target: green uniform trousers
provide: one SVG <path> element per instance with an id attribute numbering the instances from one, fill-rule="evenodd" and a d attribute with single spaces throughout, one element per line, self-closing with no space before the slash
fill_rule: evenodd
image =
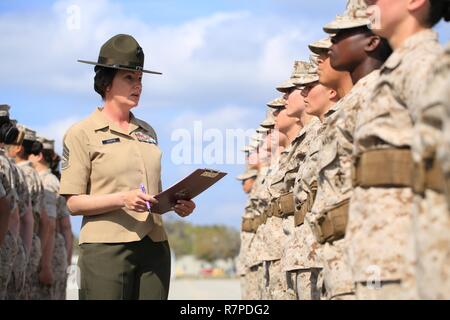
<path id="1" fill-rule="evenodd" d="M 167 300 L 169 290 L 171 261 L 169 245 L 167 241 L 161 242 L 154 242 L 147 236 L 140 241 L 127 243 L 115 243 L 111 244 L 99 243 L 89 243 L 81 244 L 78 265 L 80 273 L 80 279 L 79 300 Z"/>

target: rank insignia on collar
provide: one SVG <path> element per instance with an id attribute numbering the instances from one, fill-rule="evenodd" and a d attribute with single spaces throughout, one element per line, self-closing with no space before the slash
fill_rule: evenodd
<path id="1" fill-rule="evenodd" d="M 135 135 L 138 140 L 138 141 L 153 144 L 157 144 L 155 139 L 152 137 L 146 134 L 140 132 L 136 132 Z"/>

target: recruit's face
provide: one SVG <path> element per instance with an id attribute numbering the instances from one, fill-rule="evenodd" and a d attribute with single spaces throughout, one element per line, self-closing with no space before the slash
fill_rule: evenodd
<path id="1" fill-rule="evenodd" d="M 372 35 L 361 28 L 354 28 L 339 31 L 331 40 L 333 44 L 329 51 L 330 63 L 335 70 L 342 71 L 352 71 L 365 59 L 366 55 L 365 49 L 368 44 L 369 46 Z"/>
<path id="2" fill-rule="evenodd" d="M 328 53 L 323 52 L 325 53 L 320 54 L 318 60 L 318 68 L 319 82 L 323 85 L 329 87 L 334 87 L 339 81 L 339 80 L 342 76 L 342 74 L 336 70 L 331 66 L 330 59 Z"/>
<path id="3" fill-rule="evenodd" d="M 134 72 L 119 70 L 114 78 L 112 83 L 107 89 L 106 96 L 106 100 L 113 100 L 120 105 L 124 105 L 131 108 L 137 106 L 139 102 L 142 90 L 142 72 Z"/>
<path id="4" fill-rule="evenodd" d="M 245 193 L 249 193 L 251 190 L 255 181 L 255 179 L 253 178 L 249 178 L 251 179 L 247 179 L 243 181 L 243 190 Z"/>
<path id="5" fill-rule="evenodd" d="M 367 11 L 371 20 L 372 30 L 377 34 L 388 39 L 389 40 L 393 33 L 397 30 L 399 26 L 404 20 L 408 15 L 408 2 L 411 0 L 364 0 L 369 7 Z"/>
<path id="6" fill-rule="evenodd" d="M 282 133 L 287 133 L 291 127 L 295 124 L 298 119 L 289 116 L 286 108 L 280 108 L 282 109 L 278 109 L 274 112 L 275 118 L 275 129 L 277 129 Z"/>
<path id="7" fill-rule="evenodd" d="M 305 108 L 304 98 L 301 94 L 301 90 L 297 89 L 294 89 L 285 94 L 284 98 L 286 101 L 286 108 L 287 114 L 289 117 L 293 117 L 300 118 Z"/>
<path id="8" fill-rule="evenodd" d="M 323 116 L 326 112 L 331 102 L 330 99 L 330 89 L 318 83 L 314 83 L 306 86 L 302 92 L 305 97 L 305 101 L 306 107 L 305 111 L 309 114 L 313 116 L 319 117 Z"/>

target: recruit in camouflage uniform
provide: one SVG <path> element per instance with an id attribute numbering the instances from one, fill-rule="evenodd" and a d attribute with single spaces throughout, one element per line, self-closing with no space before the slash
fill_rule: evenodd
<path id="1" fill-rule="evenodd" d="M 318 161 L 318 184 L 317 197 L 308 220 L 318 242 L 322 244 L 321 257 L 323 265 L 323 274 L 325 290 L 327 299 L 355 299 L 354 286 L 350 267 L 345 255 L 345 242 L 344 238 L 348 217 L 349 200 L 352 192 L 352 158 L 353 140 L 356 118 L 360 108 L 365 103 L 364 94 L 370 91 L 370 86 L 378 76 L 378 72 L 373 72 L 359 80 L 357 84 L 342 98 L 338 101 L 334 108 L 336 112 L 328 117 Z M 367 26 L 371 23 L 367 18 L 365 3 L 354 4 L 351 0 L 345 13 L 326 25 L 324 29 L 327 33 L 336 34 L 340 31 Z M 331 46 L 331 39 L 329 38 L 322 43 L 328 50 Z M 314 53 L 322 48 L 313 43 L 310 47 Z"/>
<path id="2" fill-rule="evenodd" d="M 26 277 L 27 253 L 22 240 L 21 234 L 17 234 L 16 237 L 17 253 L 14 261 L 12 273 L 8 284 L 6 300 L 17 300 L 22 298 Z M 24 174 L 14 163 L 12 163 L 15 177 L 16 177 L 15 186 L 18 197 L 18 203 L 19 215 L 20 221 L 27 214 L 30 209 L 30 198 Z"/>
<path id="3" fill-rule="evenodd" d="M 413 167 L 411 148 L 413 137 L 413 119 L 417 118 L 418 110 L 417 106 L 423 81 L 442 50 L 437 41 L 437 34 L 430 30 L 424 30 L 408 38 L 388 59 L 380 70 L 380 76 L 375 85 L 367 105 L 362 107 L 356 123 L 354 150 L 354 190 L 351 199 L 346 237 L 349 242 L 349 257 L 356 286 L 357 299 L 417 299 L 414 262 L 416 258 L 413 245 L 412 214 L 413 196 L 411 174 Z"/>
<path id="4" fill-rule="evenodd" d="M 413 217 L 413 221 L 417 260 L 416 272 L 419 295 L 420 299 L 450 299 L 450 217 L 448 197 L 448 187 L 450 168 L 450 133 L 449 129 L 450 121 L 450 81 L 450 46 L 445 53 L 435 61 L 436 65 L 425 80 L 417 80 L 425 87 L 420 101 L 418 118 L 414 128 L 414 135 L 412 149 L 415 166 L 413 180 L 415 184 L 415 193 Z"/>
<path id="5" fill-rule="evenodd" d="M 18 250 L 16 238 L 9 229 L 9 221 L 8 224 L 8 229 L 0 249 L 0 300 L 5 300 L 7 293 L 7 289 L 12 273 L 15 258 Z M 8 200 L 10 206 L 9 209 L 12 215 L 18 208 L 18 196 L 15 187 L 15 178 L 13 165 L 8 158 L 2 145 L 0 149 L 0 163 L 1 195 Z M 11 108 L 7 105 L 0 105 L 0 116 L 5 117 L 9 117 L 9 110 Z"/>
<path id="6" fill-rule="evenodd" d="M 309 225 L 305 219 L 307 214 L 310 210 L 314 201 L 316 190 L 316 168 L 317 154 L 320 148 L 320 135 L 323 127 L 320 121 L 314 117 L 297 138 L 295 142 L 298 146 L 296 147 L 297 157 L 302 160 L 298 164 L 298 170 L 295 174 L 295 179 L 293 189 L 293 193 L 295 209 L 294 222 L 295 226 L 289 244 L 285 249 L 286 262 L 285 269 L 288 273 L 291 285 L 290 286 L 294 289 L 299 300 L 319 300 L 321 295 L 321 289 L 322 285 L 320 279 L 322 265 L 319 259 L 320 252 L 320 247 L 315 238 Z M 316 60 L 311 58 L 310 63 L 305 71 L 300 78 L 296 82 L 296 86 L 303 86 L 317 82 L 319 78 L 317 72 Z"/>
<path id="7" fill-rule="evenodd" d="M 26 279 L 24 291 L 26 295 L 25 299 L 35 300 L 40 299 L 40 286 L 39 275 L 42 250 L 41 245 L 41 240 L 39 237 L 39 222 L 42 211 L 44 207 L 44 189 L 38 174 L 31 164 L 31 161 L 21 161 L 23 162 L 17 163 L 18 167 L 22 170 L 25 176 L 30 196 L 34 219 L 34 225 L 32 245 L 26 269 Z M 17 125 L 24 131 L 25 135 L 24 139 L 34 141 L 36 138 L 36 132 L 24 126 Z"/>
<path id="8" fill-rule="evenodd" d="M 240 237 L 241 240 L 239 254 L 237 260 L 237 273 L 240 277 L 241 283 L 241 298 L 244 300 L 249 300 L 249 295 L 247 281 L 246 276 L 247 272 L 245 260 L 248 252 L 249 245 L 253 235 L 252 231 L 251 214 L 251 201 L 248 199 L 243 213 Z M 249 179 L 256 179 L 258 173 L 257 170 L 248 168 L 245 173 L 237 177 L 238 180 L 244 182 Z"/>
<path id="9" fill-rule="evenodd" d="M 56 233 L 54 253 L 52 267 L 53 265 L 54 281 L 52 295 L 52 300 L 66 300 L 66 291 L 68 274 L 67 269 L 70 263 L 69 259 L 68 244 L 72 239 L 66 239 L 61 229 L 61 220 L 70 218 L 70 213 L 67 207 L 65 198 L 61 196 L 58 196 L 57 210 Z M 70 242 L 69 245 L 73 245 Z"/>

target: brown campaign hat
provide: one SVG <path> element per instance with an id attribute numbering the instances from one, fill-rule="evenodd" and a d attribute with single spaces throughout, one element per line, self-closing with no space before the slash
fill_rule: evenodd
<path id="1" fill-rule="evenodd" d="M 142 48 L 132 36 L 124 34 L 118 34 L 107 41 L 101 48 L 97 62 L 78 60 L 78 62 L 104 67 L 132 71 L 141 71 L 145 73 L 158 74 L 163 74 L 155 71 L 144 70 L 144 53 Z"/>
<path id="2" fill-rule="evenodd" d="M 341 30 L 354 28 L 366 26 L 370 26 L 371 24 L 370 20 L 367 14 L 367 5 L 364 0 L 348 0 L 347 7 L 343 15 L 337 16 L 334 20 L 327 24 L 323 28 L 326 33 L 330 33 L 334 34 Z"/>

